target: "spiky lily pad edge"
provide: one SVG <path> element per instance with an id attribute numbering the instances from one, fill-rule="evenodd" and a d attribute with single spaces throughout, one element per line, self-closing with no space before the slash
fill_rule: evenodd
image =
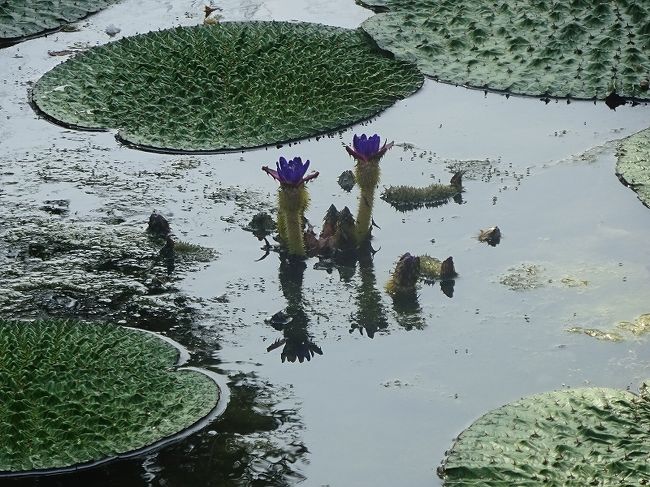
<path id="1" fill-rule="evenodd" d="M 484 92 L 484 94 L 491 93 L 508 97 L 513 96 L 526 99 L 536 99 L 544 102 L 548 104 L 551 100 L 560 101 L 565 101 L 568 105 L 572 101 L 583 102 L 604 103 L 604 100 L 597 97 L 561 96 L 543 93 L 537 94 L 532 94 L 513 92 L 506 90 L 460 83 L 451 81 L 447 81 L 436 76 L 428 74 L 420 70 L 424 77 L 432 81 L 446 85 Z M 625 102 L 633 107 L 639 105 L 647 106 L 650 102 L 650 96 L 646 97 L 639 97 L 619 95 Z M 379 14 L 389 12 L 389 10 L 380 8 L 362 5 L 365 8 L 375 11 Z M 386 52 L 394 55 L 387 47 L 380 44 L 377 40 L 373 38 L 378 47 L 382 52 Z M 372 36 L 364 27 L 364 22 L 360 27 L 366 35 Z"/>
<path id="2" fill-rule="evenodd" d="M 33 91 L 30 87 L 28 91 L 28 103 L 39 117 L 53 124 L 67 129 L 85 132 L 101 133 L 116 131 L 115 136 L 116 141 L 125 147 L 146 152 L 161 154 L 192 155 L 214 155 L 221 154 L 242 153 L 246 151 L 272 147 L 281 148 L 286 144 L 293 144 L 313 138 L 318 139 L 343 133 L 351 127 L 370 121 L 392 107 L 392 105 L 381 109 L 363 118 L 336 126 L 323 131 L 315 132 L 306 136 L 286 139 L 265 144 L 250 146 L 243 146 L 238 148 L 206 149 L 187 150 L 168 148 L 164 148 L 132 142 L 122 136 L 120 129 L 108 128 L 95 128 L 78 125 L 62 121 L 48 114 L 41 109 L 33 98 Z M 416 90 L 410 96 L 416 93 L 423 87 L 425 74 Z M 387 51 L 377 46 L 379 51 L 392 55 Z"/>
<path id="3" fill-rule="evenodd" d="M 204 416 L 189 426 L 173 434 L 162 438 L 150 444 L 140 448 L 94 461 L 78 463 L 70 466 L 55 468 L 37 469 L 26 471 L 11 472 L 7 471 L 0 471 L 0 479 L 13 479 L 63 475 L 89 469 L 123 460 L 137 457 L 152 453 L 181 440 L 203 429 L 224 413 L 230 400 L 230 391 L 226 380 L 220 375 L 207 369 L 182 365 L 189 360 L 190 355 L 186 348 L 171 338 L 152 331 L 124 326 L 123 328 L 146 334 L 150 334 L 176 348 L 178 353 L 176 361 L 173 367 L 177 373 L 185 373 L 192 372 L 202 374 L 212 381 L 217 389 L 218 397 L 214 407 Z"/>

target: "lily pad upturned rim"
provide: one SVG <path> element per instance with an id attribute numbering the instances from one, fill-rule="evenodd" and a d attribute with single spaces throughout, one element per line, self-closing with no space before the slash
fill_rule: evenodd
<path id="1" fill-rule="evenodd" d="M 650 128 L 646 128 L 621 140 L 616 154 L 617 158 L 615 173 L 621 183 L 636 193 L 639 200 L 648 208 L 650 208 Z M 639 145 L 645 145 L 645 156 L 646 166 L 642 169 L 637 170 L 634 168 L 635 162 L 630 160 L 630 152 L 634 152 Z M 643 156 L 638 156 L 640 160 Z M 640 173 L 645 172 L 645 175 Z"/>
<path id="2" fill-rule="evenodd" d="M 310 22 L 292 21 L 228 21 L 213 25 L 177 26 L 162 30 L 143 33 L 109 42 L 76 54 L 45 73 L 28 91 L 28 100 L 30 105 L 39 116 L 57 125 L 76 130 L 95 132 L 115 132 L 115 138 L 121 144 L 128 147 L 149 152 L 169 154 L 218 154 L 239 152 L 273 146 L 280 147 L 307 139 L 324 137 L 344 130 L 352 126 L 371 119 L 400 101 L 416 93 L 424 84 L 424 76 L 414 63 L 397 59 L 388 51 L 382 48 L 361 28 L 352 29 Z M 104 123 L 94 127 L 61 119 L 54 115 L 49 114 L 39 101 L 39 83 L 63 64 L 80 59 L 99 49 L 103 49 L 111 45 L 174 31 L 186 31 L 204 29 L 217 29 L 230 26 L 238 26 L 255 28 L 278 27 L 302 28 L 315 30 L 322 29 L 324 36 L 333 33 L 356 35 L 367 44 L 369 53 L 387 62 L 394 63 L 395 67 L 391 72 L 392 77 L 401 69 L 403 81 L 400 87 L 393 81 L 391 88 L 386 88 L 390 93 L 390 98 L 379 103 L 367 103 L 356 109 L 360 114 L 356 116 L 342 115 L 339 119 L 324 123 L 325 128 L 310 128 L 297 135 L 290 135 L 252 144 L 244 142 L 240 145 L 218 146 L 207 148 L 175 148 L 168 139 L 164 146 L 138 142 L 129 139 L 128 128 L 120 127 L 119 123 Z M 354 106 L 352 99 L 348 102 Z"/>
<path id="3" fill-rule="evenodd" d="M 218 396 L 217 400 L 211 410 L 205 415 L 190 425 L 177 432 L 159 439 L 152 443 L 136 449 L 110 456 L 97 460 L 73 464 L 68 466 L 17 471 L 0 471 L 0 479 L 35 478 L 45 476 L 58 476 L 86 470 L 123 460 L 137 457 L 157 451 L 169 445 L 177 442 L 203 429 L 224 413 L 230 400 L 230 393 L 226 378 L 210 370 L 192 366 L 182 366 L 190 359 L 190 354 L 186 348 L 171 338 L 153 331 L 125 326 L 119 326 L 120 328 L 153 336 L 175 348 L 178 352 L 176 362 L 172 366 L 175 373 L 195 372 L 203 375 L 214 383 Z M 0 322 L 11 323 L 30 323 L 15 319 L 5 320 L 0 319 Z M 54 319 L 53 321 L 67 322 L 72 320 Z M 96 326 L 96 324 L 89 324 L 86 326 Z"/>
<path id="4" fill-rule="evenodd" d="M 505 95 L 506 97 L 513 96 L 538 99 L 547 103 L 551 100 L 566 100 L 567 104 L 573 101 L 583 101 L 600 102 L 605 100 L 605 96 L 584 96 L 569 94 L 564 95 L 547 93 L 527 93 L 523 92 L 491 87 L 487 84 L 483 85 L 478 85 L 445 79 L 437 75 L 428 73 L 420 65 L 419 60 L 408 60 L 415 63 L 426 78 L 441 83 L 473 90 Z M 384 16 L 401 13 L 400 9 L 393 11 L 390 6 L 391 0 L 355 0 L 356 4 L 375 13 L 363 22 L 360 27 L 369 36 L 373 39 L 380 49 L 392 54 L 398 59 L 402 58 L 368 30 L 367 26 Z M 646 90 L 645 95 L 633 95 L 617 93 L 616 89 L 608 90 L 608 95 L 618 95 L 623 100 L 633 106 L 637 104 L 648 104 L 650 100 L 650 91 Z M 650 78 L 650 70 L 645 75 Z"/>
<path id="5" fill-rule="evenodd" d="M 562 471 L 562 466 L 554 464 L 553 455 L 564 461 L 564 454 L 570 454 L 568 462 L 572 461 L 576 450 L 593 453 L 588 442 L 614 448 L 608 465 L 606 458 L 587 472 L 579 461 L 576 465 L 576 470 L 569 471 L 567 476 L 573 482 L 559 485 L 593 485 L 585 479 L 590 475 L 609 475 L 613 477 L 620 472 L 612 469 L 612 463 L 639 460 L 639 465 L 646 465 L 643 456 L 647 459 L 650 449 L 646 449 L 642 456 L 634 449 L 633 439 L 644 444 L 645 433 L 644 426 L 650 422 L 650 380 L 641 381 L 638 393 L 625 389 L 602 387 L 583 387 L 562 389 L 532 394 L 502 405 L 483 414 L 475 420 L 456 437 L 436 471 L 445 486 L 491 486 L 512 485 L 514 481 L 523 485 L 544 485 L 552 479 L 544 478 L 548 473 L 537 471 L 538 467 L 547 472 Z M 552 425 L 558 424 L 553 440 L 549 444 L 548 455 L 544 457 L 534 443 L 539 438 L 545 439 L 549 435 L 543 424 Z M 623 431 L 617 441 L 602 441 L 608 429 L 602 425 L 606 420 Z M 562 406 L 566 415 L 577 418 L 577 427 L 572 428 L 562 423 Z M 621 456 L 621 440 L 635 454 Z M 592 434 L 588 424 L 580 423 L 590 419 L 595 430 L 603 430 Z M 645 467 L 643 479 L 650 480 L 650 467 Z M 553 402 L 559 411 L 543 410 Z M 519 430 L 527 432 L 525 441 L 518 435 Z M 645 423 L 637 425 L 643 412 L 645 412 Z M 562 443 L 562 439 L 572 439 L 569 443 Z M 513 457 L 523 461 L 514 463 Z M 602 407 L 597 403 L 606 401 Z M 636 430 L 630 431 L 633 423 Z M 527 455 L 530 463 L 524 461 Z M 617 485 L 638 485 L 635 483 Z M 627 416 L 633 416 L 633 421 Z"/>

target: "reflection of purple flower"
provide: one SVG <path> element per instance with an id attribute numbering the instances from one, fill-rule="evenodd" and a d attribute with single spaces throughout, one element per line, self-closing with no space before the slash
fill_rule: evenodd
<path id="1" fill-rule="evenodd" d="M 262 169 L 263 170 L 283 185 L 294 186 L 298 186 L 303 183 L 317 177 L 319 173 L 315 171 L 306 176 L 305 175 L 310 163 L 309 159 L 303 164 L 300 157 L 295 157 L 294 159 L 287 161 L 284 157 L 280 157 L 276 165 L 277 170 L 273 170 L 267 166 L 263 166 Z"/>
<path id="2" fill-rule="evenodd" d="M 346 149 L 349 154 L 359 161 L 366 163 L 370 162 L 372 160 L 378 161 L 383 156 L 385 152 L 393 146 L 393 142 L 388 144 L 384 141 L 384 145 L 380 148 L 380 137 L 376 134 L 368 138 L 365 134 L 358 136 L 355 134 L 353 138 L 353 142 L 352 147 L 346 146 Z"/>

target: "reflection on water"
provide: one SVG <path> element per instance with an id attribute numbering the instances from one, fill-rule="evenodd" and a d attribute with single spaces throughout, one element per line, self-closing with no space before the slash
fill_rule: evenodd
<path id="1" fill-rule="evenodd" d="M 420 305 L 416 287 L 410 290 L 402 292 L 391 297 L 393 302 L 393 308 L 396 314 L 396 320 L 400 326 L 407 330 L 417 329 L 420 330 L 426 327 L 426 323 L 422 316 L 422 309 Z"/>
<path id="2" fill-rule="evenodd" d="M 373 338 L 377 331 L 382 331 L 388 328 L 388 320 L 386 316 L 386 312 L 382 302 L 382 296 L 376 286 L 376 279 L 372 254 L 369 252 L 361 252 L 359 256 L 359 267 L 360 281 L 355 298 L 357 310 L 352 317 L 350 332 L 352 333 L 357 328 L 362 335 L 364 330 L 369 338 Z"/>
<path id="3" fill-rule="evenodd" d="M 2 486 L 19 487 L 37 486 L 42 487 L 63 487 L 78 486 L 111 487 L 126 485 L 133 487 L 170 486 L 187 486 L 194 485 L 204 487 L 255 485 L 272 486 L 293 485 L 305 479 L 299 472 L 306 459 L 307 449 L 301 439 L 302 423 L 295 409 L 282 409 L 279 405 L 283 393 L 269 383 L 261 380 L 254 374 L 238 373 L 230 375 L 228 384 L 231 392 L 229 404 L 225 412 L 204 430 L 146 457 L 127 460 L 72 474 L 43 477 L 36 480 L 28 478 L 2 481 Z"/>
<path id="4" fill-rule="evenodd" d="M 286 311 L 277 313 L 268 321 L 275 328 L 282 332 L 283 338 L 278 339 L 267 348 L 268 352 L 282 347 L 281 356 L 282 363 L 286 360 L 291 363 L 309 361 L 317 354 L 323 355 L 321 348 L 314 342 L 308 331 L 309 319 L 304 309 L 304 301 L 302 291 L 303 280 L 306 267 L 305 261 L 284 255 L 280 256 L 279 278 L 281 290 L 287 302 Z"/>
<path id="5" fill-rule="evenodd" d="M 447 297 L 452 298 L 454 294 L 455 279 L 450 279 L 448 280 L 442 280 L 440 283 L 440 287 L 442 291 Z"/>

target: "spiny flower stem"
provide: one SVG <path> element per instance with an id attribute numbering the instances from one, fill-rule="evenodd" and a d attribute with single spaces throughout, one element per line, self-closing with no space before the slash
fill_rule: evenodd
<path id="1" fill-rule="evenodd" d="M 380 172 L 378 164 L 366 164 L 358 162 L 356 166 L 356 178 L 361 190 L 359 198 L 359 204 L 357 212 L 356 227 L 357 242 L 360 246 L 369 236 L 372 220 L 372 212 L 374 204 L 374 198 L 375 190 L 379 182 Z"/>
<path id="2" fill-rule="evenodd" d="M 296 186 L 292 186 L 282 185 L 278 193 L 278 225 L 280 237 L 290 254 L 301 256 L 306 256 L 304 241 L 303 228 L 304 213 L 308 206 L 309 202 L 309 197 L 304 185 Z"/>

